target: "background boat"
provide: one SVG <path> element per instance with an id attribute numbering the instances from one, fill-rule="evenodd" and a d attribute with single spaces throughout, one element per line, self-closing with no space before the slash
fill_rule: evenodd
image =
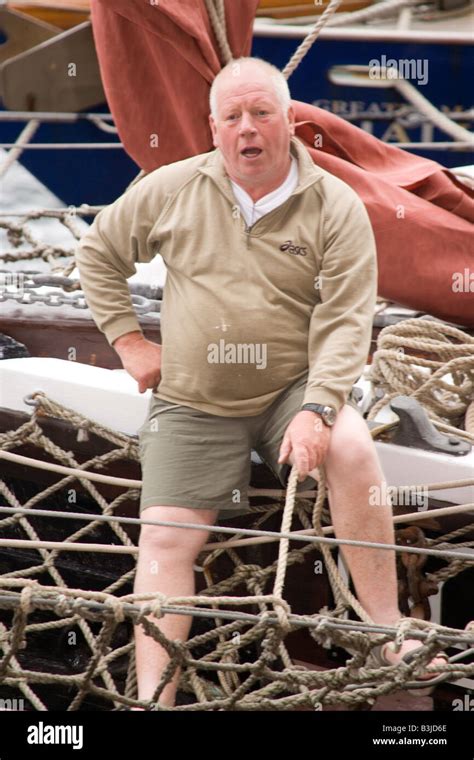
<path id="1" fill-rule="evenodd" d="M 416 99 L 417 92 L 454 121 L 469 128 L 473 118 L 470 90 L 472 74 L 470 25 L 474 18 L 471 6 L 462 1 L 437 10 L 436 4 L 400 7 L 393 18 L 356 23 L 351 12 L 338 13 L 322 31 L 317 45 L 310 50 L 290 80 L 293 98 L 327 109 L 380 138 L 451 167 L 472 163 L 468 146 L 439 129 Z M 86 197 L 91 205 L 107 204 L 119 195 L 138 172 L 138 167 L 121 148 L 103 93 L 90 24 L 85 18 L 89 3 L 12 3 L 0 10 L 0 42 L 7 42 L 0 51 L 0 144 L 8 149 L 19 140 L 22 146 L 19 160 L 67 205 L 80 205 Z M 318 15 L 307 16 L 308 3 L 261 3 L 254 26 L 252 52 L 282 68 Z M 382 83 L 367 76 L 369 62 L 384 56 L 389 60 L 426 62 L 427 83 L 409 82 L 402 93 L 396 83 Z M 56 63 L 80 58 L 81 65 L 65 91 Z M 361 7 L 363 13 L 380 13 L 380 3 L 343 4 L 343 8 Z M 283 16 L 280 12 L 284 4 L 284 14 L 292 12 L 305 15 Z M 263 15 L 274 11 L 276 18 Z"/>

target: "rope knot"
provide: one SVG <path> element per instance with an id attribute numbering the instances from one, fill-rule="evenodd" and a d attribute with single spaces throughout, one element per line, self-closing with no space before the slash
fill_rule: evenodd
<path id="1" fill-rule="evenodd" d="M 116 622 L 120 623 L 124 621 L 125 617 L 122 601 L 117 597 L 113 596 L 109 596 L 106 600 L 106 605 L 111 608 Z"/>
<path id="2" fill-rule="evenodd" d="M 7 238 L 9 242 L 16 248 L 20 246 L 23 242 L 24 234 L 23 230 L 21 226 L 13 225 L 9 225 L 7 229 Z"/>
<path id="3" fill-rule="evenodd" d="M 69 614 L 70 606 L 70 600 L 63 594 L 59 594 L 56 599 L 55 605 L 56 611 L 60 616 L 65 617 Z"/>
<path id="4" fill-rule="evenodd" d="M 22 589 L 20 596 L 20 608 L 22 613 L 26 616 L 29 614 L 31 606 L 31 601 L 33 590 L 30 586 L 27 586 Z"/>
<path id="5" fill-rule="evenodd" d="M 76 437 L 77 442 L 84 442 L 89 441 L 89 434 L 90 422 L 87 420 L 83 420 L 78 426 L 77 439 Z"/>
<path id="6" fill-rule="evenodd" d="M 157 618 L 163 617 L 165 613 L 163 612 L 162 607 L 167 601 L 167 596 L 157 591 L 156 597 L 150 605 L 150 610 L 153 615 Z"/>
<path id="7" fill-rule="evenodd" d="M 399 652 L 411 627 L 413 623 L 413 619 L 409 618 L 404 618 L 397 624 L 397 632 L 395 636 L 394 645 L 393 649 L 395 653 Z"/>
<path id="8" fill-rule="evenodd" d="M 275 609 L 280 627 L 284 630 L 285 635 L 291 631 L 291 624 L 288 618 L 288 615 L 291 614 L 291 609 L 287 602 L 283 599 L 274 599 L 274 609 Z"/>

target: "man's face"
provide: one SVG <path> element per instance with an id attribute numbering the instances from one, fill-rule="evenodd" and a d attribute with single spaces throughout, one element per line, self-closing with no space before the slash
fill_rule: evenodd
<path id="1" fill-rule="evenodd" d="M 209 117 L 214 146 L 221 149 L 226 170 L 232 180 L 247 186 L 270 185 L 288 168 L 290 139 L 294 132 L 294 115 L 292 107 L 285 114 L 267 75 L 255 67 L 240 67 L 240 73 L 235 76 L 230 72 L 221 83 L 217 95 L 217 118 Z"/>

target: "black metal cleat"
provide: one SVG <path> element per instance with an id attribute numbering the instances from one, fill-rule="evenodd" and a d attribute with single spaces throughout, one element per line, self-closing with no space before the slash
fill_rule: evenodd
<path id="1" fill-rule="evenodd" d="M 10 336 L 0 333 L 0 359 L 22 358 L 29 357 L 30 355 L 25 345 L 15 340 Z"/>
<path id="2" fill-rule="evenodd" d="M 436 429 L 425 410 L 417 400 L 411 397 L 401 395 L 394 398 L 390 403 L 390 407 L 398 416 L 400 421 L 395 434 L 391 442 L 399 445 L 458 456 L 466 456 L 471 450 L 471 444 L 455 436 L 442 433 Z"/>

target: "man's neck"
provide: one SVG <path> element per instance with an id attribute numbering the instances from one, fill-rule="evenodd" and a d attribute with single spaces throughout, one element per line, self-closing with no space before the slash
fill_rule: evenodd
<path id="1" fill-rule="evenodd" d="M 237 184 L 251 197 L 254 203 L 275 190 L 285 181 L 289 173 L 291 165 L 291 156 L 288 154 L 288 160 L 285 168 L 279 172 L 279 174 L 269 182 L 265 184 L 247 184 L 241 181 L 232 179 Z"/>

